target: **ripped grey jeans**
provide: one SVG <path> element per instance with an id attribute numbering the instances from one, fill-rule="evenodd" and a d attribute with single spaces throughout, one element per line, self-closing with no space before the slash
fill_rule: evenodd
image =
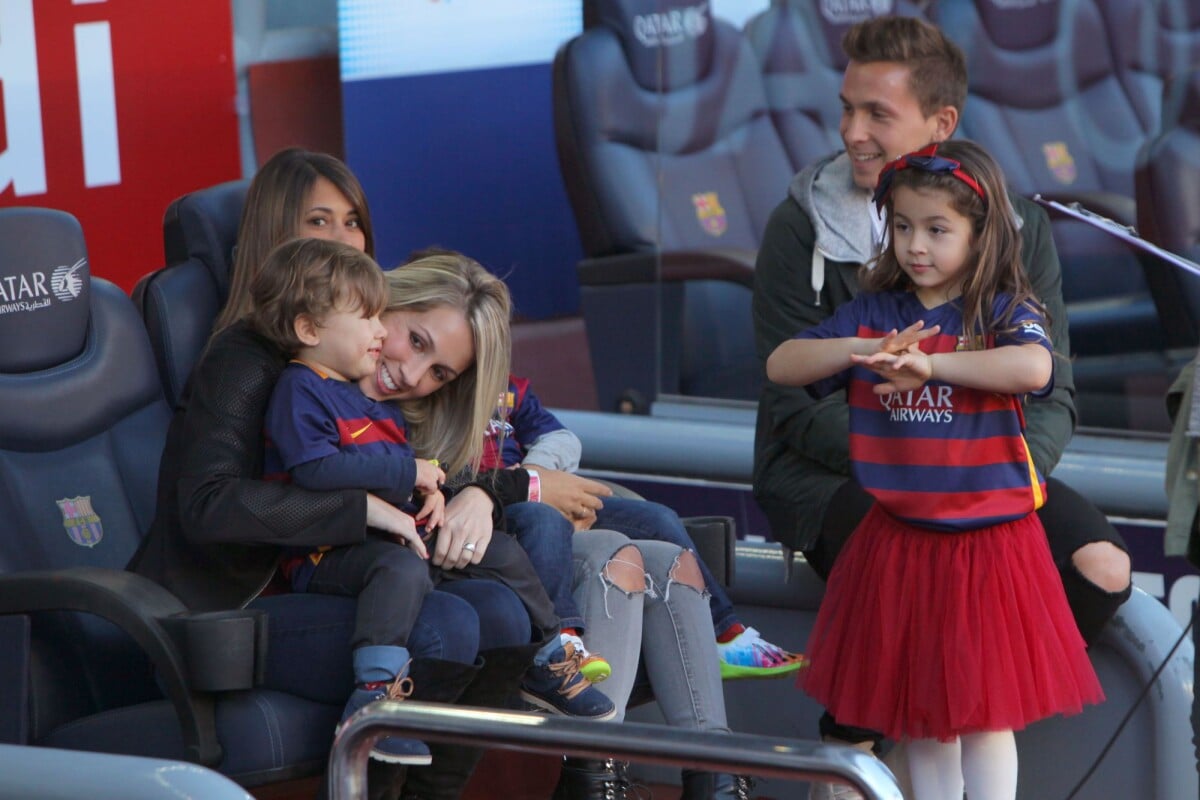
<path id="1" fill-rule="evenodd" d="M 668 725 L 687 729 L 728 731 L 719 664 L 707 593 L 670 577 L 682 550 L 679 546 L 659 541 L 632 541 L 622 534 L 605 530 L 578 532 L 574 538 L 574 598 L 586 623 L 585 647 L 607 659 L 612 668 L 612 676 L 595 686 L 613 701 L 622 720 L 636 680 L 648 680 Z M 629 544 L 641 552 L 645 568 L 645 591 L 625 592 L 605 576 L 605 567 L 618 551 Z M 639 679 L 639 660 L 644 670 Z"/>

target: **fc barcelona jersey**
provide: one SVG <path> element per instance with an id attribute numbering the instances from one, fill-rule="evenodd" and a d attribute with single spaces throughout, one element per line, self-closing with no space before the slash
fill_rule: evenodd
<path id="1" fill-rule="evenodd" d="M 562 423 L 542 405 L 538 397 L 529 387 L 529 379 L 510 375 L 508 390 L 502 398 L 485 434 L 484 448 L 480 466 L 481 470 L 500 469 L 521 463 L 529 446 L 545 434 L 564 429 Z"/>
<path id="2" fill-rule="evenodd" d="M 876 396 L 872 388 L 884 379 L 866 368 L 854 366 L 807 387 L 818 398 L 846 387 L 850 409 L 850 454 L 854 477 L 891 514 L 912 524 L 940 530 L 972 530 L 1020 518 L 1042 506 L 1045 495 L 1044 479 L 1037 472 L 1023 435 L 1024 421 L 1018 396 L 966 388 L 933 380 L 916 390 Z M 923 320 L 927 329 L 938 324 L 941 332 L 919 343 L 926 354 L 977 348 L 962 331 L 962 306 L 955 300 L 929 310 L 910 292 L 862 293 L 816 327 L 798 334 L 796 338 L 880 337 Z M 984 338 L 987 347 L 1037 343 L 1054 352 L 1041 316 L 1021 305 L 1012 314 L 1011 331 Z M 1001 318 L 1012 301 L 1008 295 L 996 299 L 993 318 Z M 1053 381 L 1037 393 L 1049 393 Z"/>

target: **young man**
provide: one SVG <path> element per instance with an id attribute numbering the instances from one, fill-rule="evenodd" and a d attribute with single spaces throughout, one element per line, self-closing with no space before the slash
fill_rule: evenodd
<path id="1" fill-rule="evenodd" d="M 963 52 L 933 25 L 912 17 L 879 17 L 852 27 L 842 41 L 849 60 L 843 79 L 841 133 L 845 151 L 814 163 L 799 173 L 768 222 L 758 254 L 753 308 L 757 354 L 763 362 L 781 342 L 825 319 L 858 292 L 857 270 L 879 253 L 884 237 L 883 225 L 870 203 L 879 170 L 891 159 L 953 136 L 968 90 Z M 840 548 L 870 507 L 873 499 L 848 475 L 848 405 L 844 391 L 815 402 L 804 389 L 766 384 L 758 410 L 753 487 L 757 501 L 768 516 L 775 539 L 802 553 L 821 577 L 827 577 Z M 1093 505 L 1062 483 L 1049 478 L 1046 504 L 1039 512 L 1083 638 L 1091 643 L 1130 592 L 1130 562 L 1120 536 Z M 1026 439 L 1039 472 L 1047 477 L 1061 456 L 1074 428 L 1073 382 L 1059 264 L 1044 211 L 1027 199 L 1014 196 L 1012 202 L 1021 222 L 1023 259 L 1031 284 L 1049 314 L 1057 359 L 1054 391 L 1046 398 L 1028 403 Z M 875 732 L 841 726 L 827 713 L 821 721 L 822 737 L 871 747 L 881 738 Z M 812 797 L 856 797 L 858 793 L 835 794 L 844 787 L 816 786 Z"/>

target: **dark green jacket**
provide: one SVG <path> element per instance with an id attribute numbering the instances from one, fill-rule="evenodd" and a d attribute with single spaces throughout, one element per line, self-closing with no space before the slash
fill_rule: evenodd
<path id="1" fill-rule="evenodd" d="M 757 257 L 753 309 L 757 355 L 762 365 L 780 343 L 821 322 L 858 293 L 857 274 L 862 262 L 829 260 L 830 253 L 868 252 L 870 231 L 866 194 L 850 183 L 847 171 L 838 169 L 842 156 L 821 162 L 797 175 L 789 194 L 769 219 Z M 753 481 L 754 495 L 768 517 L 775 539 L 794 549 L 809 549 L 815 540 L 831 497 L 850 476 L 848 452 L 848 407 L 844 390 L 817 402 L 801 387 L 786 387 L 768 382 L 762 392 L 757 419 Z M 1054 390 L 1046 399 L 1030 401 L 1026 409 L 1027 439 L 1036 467 L 1047 477 L 1058 462 L 1075 428 L 1074 385 L 1070 363 L 1067 321 L 1062 295 L 1060 266 L 1045 211 L 1025 198 L 1010 196 L 1022 223 L 1023 257 L 1034 292 L 1048 310 L 1056 352 Z M 818 293 L 813 286 L 813 251 L 819 227 L 825 260 L 823 285 Z M 833 172 L 837 185 L 845 189 L 831 191 L 827 178 Z M 811 191 L 822 180 L 822 192 Z"/>

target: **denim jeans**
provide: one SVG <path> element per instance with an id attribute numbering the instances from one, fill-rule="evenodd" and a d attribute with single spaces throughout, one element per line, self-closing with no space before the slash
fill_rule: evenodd
<path id="1" fill-rule="evenodd" d="M 369 532 L 364 542 L 350 546 L 334 548 L 324 554 L 308 582 L 307 593 L 357 597 L 357 619 L 352 646 L 395 645 L 407 647 L 412 652 L 410 637 L 423 600 L 434 588 L 463 581 L 487 579 L 503 583 L 521 599 L 537 633 L 520 643 L 543 640 L 558 633 L 559 621 L 540 581 L 522 548 L 503 532 L 495 532 L 480 562 L 460 569 L 444 570 L 433 566 L 408 548 Z"/>
<path id="2" fill-rule="evenodd" d="M 355 598 L 293 593 L 259 597 L 250 606 L 268 611 L 268 654 L 265 687 L 333 705 L 343 704 L 353 688 L 351 649 L 357 603 Z M 415 658 L 432 658 L 471 664 L 481 650 L 522 645 L 530 641 L 530 621 L 519 598 L 505 586 L 487 579 L 446 582 L 425 597 L 409 638 L 410 655 Z"/>
<path id="3" fill-rule="evenodd" d="M 585 622 L 572 595 L 574 571 L 573 540 L 576 532 L 570 521 L 554 507 L 539 502 L 520 502 L 505 507 L 508 533 L 514 537 L 525 551 L 552 602 L 563 627 L 583 630 Z"/>
<path id="4" fill-rule="evenodd" d="M 575 559 L 575 598 L 588 626 L 584 639 L 588 649 L 604 656 L 612 666 L 612 675 L 596 687 L 617 705 L 618 720 L 623 719 L 630 696 L 637 682 L 647 680 L 668 724 L 682 729 L 728 731 L 716 643 L 713 634 L 708 604 L 701 590 L 675 581 L 671 574 L 683 551 L 675 545 L 653 541 L 631 542 L 642 555 L 646 578 L 644 590 L 626 592 L 612 583 L 604 569 L 631 541 L 625 535 L 607 530 L 594 530 L 577 533 L 573 540 Z"/>
<path id="5" fill-rule="evenodd" d="M 636 499 L 616 497 L 603 498 L 604 507 L 598 512 L 594 528 L 616 531 L 636 541 L 653 540 L 666 542 L 695 553 L 695 545 L 677 514 L 670 508 L 658 503 Z M 722 586 L 717 582 L 708 566 L 697 555 L 697 559 L 709 596 L 710 610 L 714 631 L 719 635 L 737 620 L 732 602 Z"/>

